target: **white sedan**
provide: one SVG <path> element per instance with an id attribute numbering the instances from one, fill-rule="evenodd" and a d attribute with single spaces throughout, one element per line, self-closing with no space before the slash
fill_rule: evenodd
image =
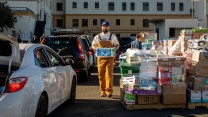
<path id="1" fill-rule="evenodd" d="M 41 44 L 19 44 L 14 40 L 4 35 L 0 34 L 0 89 L 0 117 L 43 117 L 47 115 L 64 102 L 67 102 L 72 105 L 75 101 L 76 94 L 77 78 L 76 74 L 71 65 L 73 61 L 69 59 L 65 61 L 59 56 L 49 47 Z"/>

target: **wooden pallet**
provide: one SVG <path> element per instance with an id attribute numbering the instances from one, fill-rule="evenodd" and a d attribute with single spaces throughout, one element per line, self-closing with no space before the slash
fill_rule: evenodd
<path id="1" fill-rule="evenodd" d="M 173 108 L 186 108 L 186 104 L 160 104 L 162 103 L 156 104 L 148 104 L 144 105 L 138 104 L 127 104 L 123 101 L 121 99 L 121 102 L 126 109 L 128 110 L 143 109 L 158 109 Z"/>
<path id="2" fill-rule="evenodd" d="M 188 103 L 187 105 L 188 109 L 195 109 L 197 107 L 204 107 L 208 108 L 208 103 Z"/>

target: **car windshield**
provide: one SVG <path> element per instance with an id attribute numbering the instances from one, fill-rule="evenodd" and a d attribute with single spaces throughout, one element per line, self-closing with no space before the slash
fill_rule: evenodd
<path id="1" fill-rule="evenodd" d="M 47 37 L 45 42 L 44 44 L 49 46 L 50 47 L 55 51 L 58 52 L 62 49 L 67 48 L 68 50 L 75 51 L 73 50 L 78 49 L 78 45 L 75 37 Z"/>

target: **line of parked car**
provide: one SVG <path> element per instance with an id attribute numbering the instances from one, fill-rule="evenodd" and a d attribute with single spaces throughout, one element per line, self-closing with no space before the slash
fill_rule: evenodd
<path id="1" fill-rule="evenodd" d="M 29 44 L 19 43 L 6 35 L 0 34 L 0 48 L 1 46 L 0 55 L 0 113 L 0 117 L 44 117 L 47 115 L 63 103 L 72 104 L 75 102 L 76 96 L 77 76 L 75 71 L 72 67 L 74 62 L 70 57 L 66 57 L 63 60 L 54 50 L 47 46 L 42 44 Z M 79 61 L 77 59 L 81 59 L 82 60 L 84 56 L 81 54 L 79 54 L 75 61 Z M 78 43 L 77 39 L 71 44 L 80 48 L 82 46 L 73 44 L 74 43 Z M 78 49 L 79 53 L 83 50 Z"/>

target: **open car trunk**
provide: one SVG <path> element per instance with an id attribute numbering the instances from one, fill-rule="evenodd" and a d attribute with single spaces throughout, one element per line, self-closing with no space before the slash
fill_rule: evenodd
<path id="1" fill-rule="evenodd" d="M 13 71 L 16 71 L 20 66 L 21 62 L 20 55 L 19 46 L 17 41 L 12 39 L 11 37 L 1 34 L 0 35 L 0 97 L 3 92 L 4 92 L 7 87 L 6 88 L 8 81 L 9 77 Z"/>

